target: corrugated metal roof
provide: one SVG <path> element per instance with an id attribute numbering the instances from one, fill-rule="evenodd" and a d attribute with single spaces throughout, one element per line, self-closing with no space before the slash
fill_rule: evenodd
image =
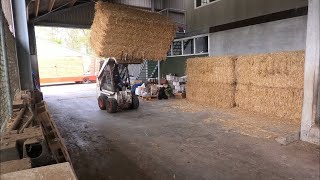
<path id="1" fill-rule="evenodd" d="M 90 28 L 91 25 L 94 17 L 94 4 L 92 1 L 91 3 L 87 3 L 76 6 L 71 8 L 58 11 L 48 14 L 37 19 L 34 23 L 35 25 L 50 26 L 66 27 L 83 28 Z"/>
<path id="2" fill-rule="evenodd" d="M 33 21 L 35 25 L 46 26 L 64 27 L 81 28 L 90 28 L 93 21 L 94 15 L 94 2 L 89 2 L 91 3 L 86 3 L 77 5 L 73 7 L 56 11 L 37 18 Z M 144 8 L 151 9 L 151 0 L 115 0 L 112 2 L 124 4 L 131 6 Z M 177 13 L 170 13 L 168 14 L 171 19 L 179 24 L 184 23 L 184 13 L 175 12 Z M 184 6 L 183 0 L 176 0 L 181 3 L 174 4 L 176 3 L 167 4 L 167 8 L 173 8 L 168 5 L 172 5 L 174 9 L 176 9 L 181 6 Z M 155 8 L 159 10 L 163 9 L 164 3 L 162 3 L 162 0 L 157 0 L 159 1 L 155 1 Z"/>

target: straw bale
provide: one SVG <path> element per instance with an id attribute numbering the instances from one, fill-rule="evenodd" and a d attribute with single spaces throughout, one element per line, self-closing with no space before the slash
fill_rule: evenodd
<path id="1" fill-rule="evenodd" d="M 188 76 L 188 82 L 191 83 L 199 81 L 202 81 L 206 83 L 213 83 L 234 84 L 236 80 L 236 79 L 234 71 L 236 58 L 227 56 L 225 57 L 203 57 L 188 59 L 186 68 L 186 72 Z"/>
<path id="2" fill-rule="evenodd" d="M 193 102 L 203 105 L 207 106 L 211 106 L 219 108 L 230 108 L 235 106 L 235 86 L 230 84 L 210 84 L 205 82 L 199 81 L 190 83 L 189 80 L 186 86 L 187 92 L 187 99 Z"/>
<path id="3" fill-rule="evenodd" d="M 251 55 L 239 56 L 237 61 L 235 70 L 236 70 L 237 83 L 244 84 L 251 84 L 257 86 L 269 87 L 284 88 L 303 88 L 304 68 L 304 63 L 305 55 L 303 51 L 297 51 L 295 52 L 284 52 L 265 54 Z"/>
<path id="4" fill-rule="evenodd" d="M 139 63 L 143 60 L 162 60 L 166 58 L 171 43 L 174 38 L 176 30 L 176 26 L 166 17 L 159 14 L 136 9 L 122 5 L 98 1 L 96 4 L 95 11 L 96 9 L 94 20 L 91 29 L 91 35 L 90 39 L 91 45 L 97 55 L 103 57 L 114 57 L 118 59 L 123 63 Z"/>
<path id="5" fill-rule="evenodd" d="M 293 88 L 276 88 L 262 87 L 250 85 L 237 84 L 237 88 L 235 98 L 235 100 L 237 107 L 247 110 L 266 114 L 270 115 L 274 115 L 283 118 L 294 119 L 301 118 L 302 104 L 303 93 L 303 89 Z"/>

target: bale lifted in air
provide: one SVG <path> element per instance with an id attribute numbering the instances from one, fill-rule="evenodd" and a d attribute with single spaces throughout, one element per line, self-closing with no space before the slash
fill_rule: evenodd
<path id="1" fill-rule="evenodd" d="M 98 103 L 100 110 L 106 110 L 110 113 L 117 113 L 118 108 L 123 109 L 137 109 L 139 106 L 139 100 L 137 96 L 131 93 L 130 81 L 128 68 L 128 64 L 118 64 L 115 58 L 109 58 L 101 62 L 100 67 L 99 73 L 97 77 L 97 83 Z"/>
<path id="2" fill-rule="evenodd" d="M 166 59 L 168 51 L 177 31 L 176 25 L 165 16 L 152 12 L 150 12 L 123 5 L 99 1 L 96 3 L 95 10 L 95 15 L 91 29 L 91 35 L 90 40 L 91 46 L 97 56 L 106 58 L 107 57 L 115 57 L 119 63 L 141 63 L 145 60 L 152 60 L 157 61 Z"/>

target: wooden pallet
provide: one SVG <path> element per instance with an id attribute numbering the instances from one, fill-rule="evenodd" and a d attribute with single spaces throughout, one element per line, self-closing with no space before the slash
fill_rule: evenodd
<path id="1" fill-rule="evenodd" d="M 43 101 L 37 104 L 36 105 L 36 119 L 41 125 L 43 129 L 44 135 L 47 141 L 49 149 L 50 149 L 53 155 L 53 157 L 56 161 L 58 163 L 68 162 L 72 165 L 70 157 L 66 147 L 62 138 L 58 130 L 47 109 L 47 104 Z"/>
<path id="2" fill-rule="evenodd" d="M 140 99 L 148 101 L 155 100 L 159 97 L 157 95 L 153 95 L 151 96 L 140 96 Z"/>

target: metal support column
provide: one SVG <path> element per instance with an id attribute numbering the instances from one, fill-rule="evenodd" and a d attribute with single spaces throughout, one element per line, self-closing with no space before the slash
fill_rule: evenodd
<path id="1" fill-rule="evenodd" d="M 151 11 L 154 12 L 155 12 L 155 0 L 151 0 Z"/>
<path id="2" fill-rule="evenodd" d="M 158 83 L 160 86 L 161 82 L 160 84 L 161 77 L 160 72 L 160 61 L 158 61 L 158 66 L 157 64 L 158 68 Z M 155 0 L 151 0 L 151 11 L 154 12 L 155 12 Z"/>
<path id="3" fill-rule="evenodd" d="M 30 57 L 32 70 L 34 73 L 36 77 L 37 81 L 39 87 L 37 88 L 40 88 L 40 80 L 39 71 L 37 55 L 36 37 L 35 32 L 35 28 L 34 24 L 29 23 L 28 26 L 29 43 L 30 49 Z"/>
<path id="4" fill-rule="evenodd" d="M 161 85 L 161 81 L 160 83 L 161 79 L 161 72 L 160 65 L 160 61 L 158 61 L 158 85 Z"/>
<path id="5" fill-rule="evenodd" d="M 318 120 L 319 122 L 319 106 L 320 76 L 320 40 L 320 4 L 319 0 L 309 0 L 308 13 L 307 34 L 306 49 L 304 79 L 304 90 L 303 107 L 301 125 L 301 135 L 300 133 L 301 140 L 306 141 L 320 145 L 320 130 Z"/>
<path id="6" fill-rule="evenodd" d="M 31 67 L 30 52 L 29 43 L 28 30 L 26 12 L 26 5 L 25 0 L 13 0 L 12 3 L 12 7 L 14 20 L 15 34 L 17 51 L 17 55 L 19 67 L 20 81 L 22 91 L 23 90 L 33 90 L 32 70 Z"/>

